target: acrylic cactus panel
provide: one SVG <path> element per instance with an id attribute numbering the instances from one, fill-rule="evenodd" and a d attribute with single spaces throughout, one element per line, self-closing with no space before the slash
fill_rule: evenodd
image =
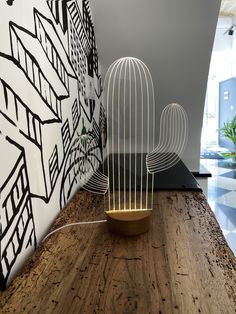
<path id="1" fill-rule="evenodd" d="M 148 174 L 145 161 L 145 154 L 154 149 L 155 121 L 155 112 L 154 93 L 152 79 L 149 71 L 146 65 L 141 61 L 135 58 L 128 57 L 117 60 L 109 68 L 105 78 L 104 97 L 104 101 L 107 117 L 107 130 L 108 136 L 106 154 L 110 158 L 107 158 L 107 166 L 110 185 L 108 193 L 108 207 L 110 210 L 145 209 L 151 208 L 152 199 L 150 191 L 152 191 L 152 174 Z"/>
<path id="2" fill-rule="evenodd" d="M 110 66 L 105 77 L 104 98 L 104 102 L 107 115 L 107 130 L 108 136 L 106 152 L 107 159 L 105 165 L 109 179 L 108 200 L 105 206 L 105 211 L 134 210 L 147 210 L 152 208 L 154 174 L 167 169 L 175 165 L 178 161 L 181 154 L 186 146 L 188 125 L 186 112 L 182 106 L 175 103 L 170 104 L 165 107 L 161 115 L 160 119 L 155 116 L 155 108 L 154 89 L 151 74 L 148 68 L 141 60 L 131 57 L 126 57 L 117 60 Z M 159 129 L 159 143 L 155 148 L 155 141 L 156 129 Z"/>

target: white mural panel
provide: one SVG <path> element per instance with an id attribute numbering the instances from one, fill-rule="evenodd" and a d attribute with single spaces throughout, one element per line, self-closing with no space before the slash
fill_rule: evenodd
<path id="1" fill-rule="evenodd" d="M 37 246 L 55 217 L 70 199 L 76 190 L 85 184 L 83 165 L 91 162 L 85 160 L 86 156 L 96 156 L 96 168 L 102 163 L 102 140 L 105 128 L 105 113 L 100 100 L 102 87 L 92 19 L 88 0 L 68 1 L 9 0 L 1 1 L 0 8 L 0 181 L 0 255 L 1 259 L 0 270 L 0 289 L 5 288 L 26 258 Z M 83 149 L 77 151 L 81 144 L 81 137 L 85 135 L 93 144 L 89 149 L 89 154 Z"/>

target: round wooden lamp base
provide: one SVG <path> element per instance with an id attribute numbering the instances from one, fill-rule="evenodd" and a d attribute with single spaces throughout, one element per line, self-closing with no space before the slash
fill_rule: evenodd
<path id="1" fill-rule="evenodd" d="M 141 234 L 148 231 L 149 229 L 150 221 L 151 209 L 147 209 L 143 210 L 141 209 L 138 209 L 134 210 L 114 210 L 106 211 L 108 229 L 112 232 L 123 235 L 128 236 L 133 236 Z"/>

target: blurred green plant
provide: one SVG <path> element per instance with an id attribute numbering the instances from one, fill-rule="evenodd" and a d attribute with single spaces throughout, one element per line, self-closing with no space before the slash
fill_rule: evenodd
<path id="1" fill-rule="evenodd" d="M 234 116 L 232 120 L 224 123 L 223 127 L 219 129 L 220 133 L 226 138 L 234 144 L 234 151 L 230 153 L 227 153 L 223 154 L 222 152 L 222 155 L 226 155 L 223 157 L 234 158 L 232 159 L 236 160 L 236 116 Z"/>
<path id="2" fill-rule="evenodd" d="M 232 120 L 224 123 L 223 127 L 221 128 L 220 129 L 221 134 L 229 140 L 234 144 L 236 150 L 236 116 L 234 116 Z"/>

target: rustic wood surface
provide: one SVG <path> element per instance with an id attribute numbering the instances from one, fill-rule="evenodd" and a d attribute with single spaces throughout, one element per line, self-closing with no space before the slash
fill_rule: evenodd
<path id="1" fill-rule="evenodd" d="M 138 313 L 142 314 L 151 313 L 185 313 L 189 314 L 200 313 L 236 313 L 236 261 L 234 255 L 227 245 L 215 217 L 201 192 L 173 192 L 156 192 L 154 196 L 154 206 L 151 218 L 151 227 L 149 232 L 135 237 L 127 238 L 112 234 L 107 231 L 106 223 L 68 227 L 52 235 L 40 246 L 19 275 L 5 291 L 0 293 L 0 313 L 111 313 L 121 314 Z M 68 206 L 60 214 L 53 226 L 54 229 L 64 224 L 79 221 L 97 220 L 105 218 L 103 211 L 103 197 L 92 195 L 86 192 L 78 192 Z"/>

